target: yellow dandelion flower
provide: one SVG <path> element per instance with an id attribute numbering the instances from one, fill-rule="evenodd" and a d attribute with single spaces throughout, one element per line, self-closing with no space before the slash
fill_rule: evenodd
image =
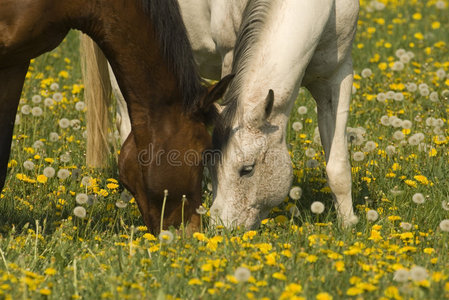
<path id="1" fill-rule="evenodd" d="M 48 180 L 48 178 L 44 175 L 42 174 L 37 176 L 37 180 L 40 184 L 41 183 L 45 184 Z"/>
<path id="2" fill-rule="evenodd" d="M 331 300 L 334 298 L 331 295 L 326 292 L 322 292 L 316 295 L 316 300 Z"/>

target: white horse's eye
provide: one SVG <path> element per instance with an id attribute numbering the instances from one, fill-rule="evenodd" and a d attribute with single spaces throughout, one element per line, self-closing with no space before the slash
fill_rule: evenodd
<path id="1" fill-rule="evenodd" d="M 240 173 L 240 177 L 246 176 L 252 174 L 254 169 L 254 163 L 253 165 L 249 165 L 243 166 L 240 170 L 239 175 Z"/>

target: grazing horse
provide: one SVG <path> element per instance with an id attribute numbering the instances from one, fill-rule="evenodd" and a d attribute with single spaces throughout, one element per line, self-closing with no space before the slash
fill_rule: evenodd
<path id="1" fill-rule="evenodd" d="M 243 225 L 248 228 L 255 228 L 272 208 L 282 202 L 288 193 L 293 177 L 290 157 L 286 145 L 286 134 L 288 118 L 300 86 L 306 86 L 317 102 L 319 130 L 326 156 L 326 169 L 339 219 L 346 226 L 357 222 L 352 205 L 350 168 L 347 149 L 346 128 L 352 84 L 352 71 L 351 47 L 355 33 L 359 7 L 358 0 L 232 0 L 226 1 L 178 0 L 197 63 L 203 76 L 213 79 L 231 73 L 236 75 L 225 96 L 223 110 L 216 124 L 213 136 L 215 146 L 221 153 L 221 161 L 212 167 L 214 198 L 211 214 L 226 225 Z M 127 136 L 129 129 L 126 110 L 122 110 L 118 123 L 121 137 Z M 120 92 L 116 84 L 114 90 L 120 103 Z"/>
<path id="2" fill-rule="evenodd" d="M 209 90 L 202 86 L 177 2 L 173 0 L 63 0 L 0 0 L 0 126 L 2 130 L 0 137 L 0 188 L 5 182 L 14 122 L 20 96 L 30 59 L 58 46 L 71 28 L 78 29 L 89 35 L 100 47 L 110 63 L 125 98 L 130 115 L 132 132 L 123 146 L 119 163 L 122 169 L 121 178 L 126 186 L 133 192 L 146 225 L 154 232 L 158 231 L 164 190 L 169 189 L 164 225 L 178 225 L 183 221 L 190 221 L 192 231 L 199 226 L 199 216 L 194 211 L 201 203 L 201 183 L 203 168 L 202 163 L 188 164 L 181 157 L 187 153 L 201 158 L 202 152 L 212 143 L 205 123 L 215 114 L 214 100 L 221 96 L 229 80 L 223 81 Z M 181 200 L 184 194 L 187 199 L 184 210 L 185 220 L 181 220 Z M 153 153 L 159 154 L 155 160 Z M 179 156 L 173 158 L 173 152 Z"/>

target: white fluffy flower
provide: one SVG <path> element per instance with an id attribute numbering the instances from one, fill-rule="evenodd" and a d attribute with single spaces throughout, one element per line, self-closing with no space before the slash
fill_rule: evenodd
<path id="1" fill-rule="evenodd" d="M 75 104 L 75 108 L 77 111 L 81 111 L 84 110 L 85 106 L 85 103 L 82 101 L 80 101 Z"/>
<path id="2" fill-rule="evenodd" d="M 399 282 L 407 282 L 409 278 L 410 275 L 408 270 L 404 269 L 399 269 L 395 271 L 393 278 L 394 281 Z"/>
<path id="3" fill-rule="evenodd" d="M 293 130 L 295 131 L 299 131 L 303 129 L 303 124 L 301 122 L 297 121 L 293 123 L 292 126 Z"/>
<path id="4" fill-rule="evenodd" d="M 316 214 L 320 214 L 324 212 L 325 207 L 323 203 L 319 201 L 314 201 L 311 205 L 311 209 L 312 213 Z"/>
<path id="5" fill-rule="evenodd" d="M 49 139 L 51 142 L 55 142 L 59 140 L 59 136 L 58 133 L 54 132 L 51 132 L 49 135 Z"/>
<path id="6" fill-rule="evenodd" d="M 77 204 L 82 205 L 82 204 L 86 204 L 88 201 L 88 195 L 84 193 L 81 193 L 77 194 L 75 199 Z"/>
<path id="7" fill-rule="evenodd" d="M 63 180 L 67 179 L 70 175 L 70 172 L 66 169 L 60 169 L 59 171 L 58 169 L 57 175 L 59 179 Z"/>
<path id="8" fill-rule="evenodd" d="M 207 213 L 207 209 L 203 206 L 201 205 L 197 208 L 196 209 L 196 213 L 200 215 L 203 215 Z"/>
<path id="9" fill-rule="evenodd" d="M 58 89 L 59 89 L 59 84 L 57 83 L 53 83 L 50 85 L 50 89 L 54 91 Z"/>
<path id="10" fill-rule="evenodd" d="M 126 207 L 127 205 L 127 203 L 121 200 L 120 200 L 115 203 L 116 207 L 122 209 Z"/>
<path id="11" fill-rule="evenodd" d="M 58 93 L 54 93 L 53 98 L 53 100 L 57 101 L 55 102 L 60 102 L 63 98 L 63 97 L 62 93 L 56 92 Z"/>
<path id="12" fill-rule="evenodd" d="M 307 150 L 306 148 L 305 154 L 307 157 L 312 158 L 316 155 L 316 151 L 312 148 L 308 148 Z"/>
<path id="13" fill-rule="evenodd" d="M 78 206 L 74 208 L 73 212 L 75 216 L 82 219 L 86 217 L 87 213 L 85 208 L 81 206 Z"/>
<path id="14" fill-rule="evenodd" d="M 381 102 L 385 102 L 387 98 L 385 93 L 381 92 L 382 93 L 378 93 L 376 97 L 377 101 Z"/>
<path id="15" fill-rule="evenodd" d="M 291 188 L 289 194 L 290 198 L 294 200 L 298 200 L 300 199 L 302 195 L 302 191 L 301 187 L 297 186 L 295 186 Z"/>
<path id="16" fill-rule="evenodd" d="M 34 95 L 32 98 L 32 102 L 36 104 L 40 103 L 42 101 L 42 97 L 39 95 Z"/>
<path id="17" fill-rule="evenodd" d="M 354 153 L 353 154 L 353 160 L 357 162 L 363 161 L 365 157 L 365 154 L 363 152 L 359 151 L 358 151 Z"/>
<path id="18" fill-rule="evenodd" d="M 43 147 L 44 147 L 44 143 L 40 140 L 38 140 L 33 143 L 33 148 L 35 149 L 39 149 Z"/>
<path id="19" fill-rule="evenodd" d="M 403 120 L 401 124 L 401 127 L 405 129 L 411 129 L 413 124 L 410 120 Z"/>
<path id="20" fill-rule="evenodd" d="M 174 237 L 172 232 L 165 230 L 163 231 L 161 231 L 159 235 L 159 239 L 162 244 L 169 244 L 173 241 Z"/>
<path id="21" fill-rule="evenodd" d="M 370 77 L 373 73 L 371 69 L 370 68 L 366 68 L 362 70 L 361 75 L 364 78 Z"/>
<path id="22" fill-rule="evenodd" d="M 447 200 L 443 200 L 442 203 L 442 208 L 447 211 L 449 211 L 449 199 Z"/>
<path id="23" fill-rule="evenodd" d="M 386 154 L 389 156 L 393 155 L 396 151 L 396 148 L 392 145 L 390 145 L 386 147 L 385 150 Z"/>
<path id="24" fill-rule="evenodd" d="M 51 178 L 54 177 L 55 173 L 55 169 L 54 168 L 49 166 L 49 167 L 44 168 L 43 172 L 43 176 L 44 174 L 47 178 Z"/>
<path id="25" fill-rule="evenodd" d="M 403 140 L 405 137 L 404 133 L 401 131 L 396 131 L 395 133 L 394 131 L 393 138 L 393 139 L 398 140 Z"/>
<path id="26" fill-rule="evenodd" d="M 411 224 L 407 222 L 402 222 L 401 221 L 400 226 L 403 230 L 408 231 L 412 229 L 412 224 Z"/>
<path id="27" fill-rule="evenodd" d="M 23 165 L 26 170 L 33 170 L 35 166 L 35 164 L 31 161 L 28 160 L 24 162 Z"/>
<path id="28" fill-rule="evenodd" d="M 240 282 L 244 282 L 248 281 L 251 275 L 251 273 L 249 269 L 245 267 L 239 267 L 235 270 L 234 275 L 235 279 Z"/>
<path id="29" fill-rule="evenodd" d="M 419 193 L 415 193 L 412 197 L 412 201 L 417 204 L 421 204 L 425 202 L 425 198 L 423 194 Z"/>
<path id="30" fill-rule="evenodd" d="M 444 219 L 446 220 L 442 220 L 439 225 L 440 229 L 445 232 L 449 232 L 449 219 Z"/>
<path id="31" fill-rule="evenodd" d="M 23 105 L 21 108 L 21 113 L 25 115 L 27 115 L 31 113 L 31 107 L 28 105 Z"/>
<path id="32" fill-rule="evenodd" d="M 69 127 L 70 125 L 70 121 L 66 118 L 61 118 L 58 123 L 61 128 L 64 129 Z"/>
<path id="33" fill-rule="evenodd" d="M 299 108 L 298 106 L 297 112 L 298 110 L 298 114 L 302 115 L 306 114 L 308 110 L 306 106 L 300 106 Z"/>
<path id="34" fill-rule="evenodd" d="M 377 220 L 379 216 L 377 211 L 375 210 L 369 210 L 366 214 L 366 216 L 367 220 L 373 222 Z"/>
<path id="35" fill-rule="evenodd" d="M 437 102 L 439 101 L 439 97 L 438 93 L 434 91 L 435 92 L 431 92 L 429 96 L 429 100 L 432 102 Z"/>
<path id="36" fill-rule="evenodd" d="M 415 266 L 411 268 L 409 272 L 410 276 L 410 278 L 414 281 L 418 281 L 416 282 L 422 281 L 428 278 L 428 274 L 427 270 L 423 267 L 419 266 Z"/>
<path id="37" fill-rule="evenodd" d="M 81 184 L 86 187 L 87 187 L 91 186 L 92 182 L 92 178 L 90 176 L 86 176 L 81 179 Z"/>
<path id="38" fill-rule="evenodd" d="M 46 98 L 44 101 L 44 105 L 48 107 L 53 106 L 54 104 L 54 100 L 50 98 Z"/>

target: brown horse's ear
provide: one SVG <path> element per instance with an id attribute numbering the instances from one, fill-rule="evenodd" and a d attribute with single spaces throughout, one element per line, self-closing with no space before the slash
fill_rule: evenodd
<path id="1" fill-rule="evenodd" d="M 231 74 L 224 77 L 216 84 L 208 88 L 208 92 L 207 95 L 205 95 L 201 101 L 201 105 L 200 110 L 204 111 L 208 111 L 214 103 L 216 101 L 223 97 L 230 83 L 234 77 L 236 75 L 232 74 Z"/>

